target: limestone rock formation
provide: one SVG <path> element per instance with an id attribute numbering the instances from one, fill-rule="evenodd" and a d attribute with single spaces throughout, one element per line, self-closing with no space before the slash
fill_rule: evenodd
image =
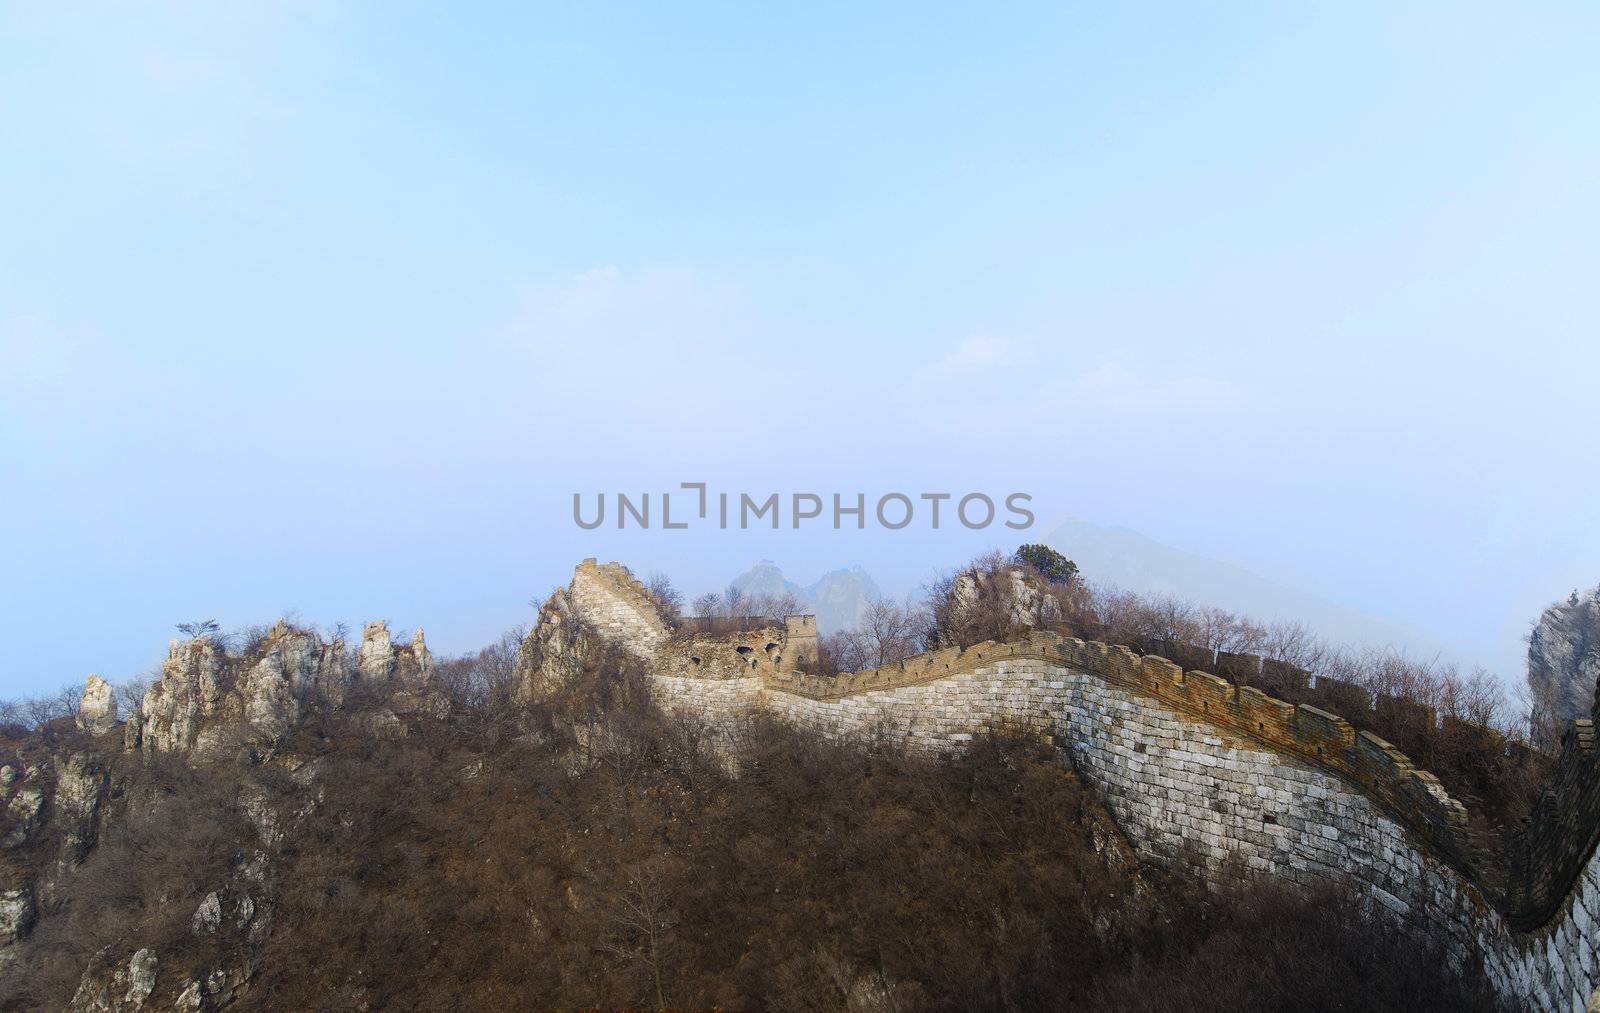
<path id="1" fill-rule="evenodd" d="M 1600 587 L 1582 593 L 1575 591 L 1564 601 L 1552 605 L 1544 611 L 1529 638 L 1527 679 L 1535 701 L 1556 728 L 1562 728 L 1568 720 L 1589 717 L 1600 678 Z"/>
<path id="2" fill-rule="evenodd" d="M 516 697 L 519 702 L 526 703 L 554 692 L 569 682 L 581 668 L 581 659 L 599 642 L 586 624 L 568 589 L 559 588 L 541 605 L 538 620 L 522 641 L 518 652 Z"/>
<path id="3" fill-rule="evenodd" d="M 5 810 L 6 824 L 9 828 L 0 839 L 0 849 L 12 849 L 22 847 L 32 843 L 43 821 L 42 817 L 45 804 L 45 795 L 31 776 L 13 795 Z"/>
<path id="4" fill-rule="evenodd" d="M 90 961 L 68 1009 L 69 1013 L 130 1013 L 142 1009 L 156 988 L 159 962 L 154 949 L 142 948 L 134 953 L 126 965 L 109 966 L 105 963 L 110 954 L 103 951 Z"/>
<path id="5" fill-rule="evenodd" d="M 124 998 L 124 1003 L 135 1008 L 141 1006 L 155 988 L 158 962 L 155 952 L 147 947 L 136 952 L 131 959 L 128 968 L 128 990 Z"/>
<path id="6" fill-rule="evenodd" d="M 31 927 L 36 913 L 34 898 L 31 890 L 25 888 L 0 892 L 0 947 L 5 947 L 26 935 Z"/>
<path id="7" fill-rule="evenodd" d="M 362 641 L 359 652 L 358 668 L 362 679 L 377 682 L 387 680 L 394 671 L 395 663 L 395 651 L 385 619 L 365 623 Z"/>
<path id="8" fill-rule="evenodd" d="M 936 608 L 938 625 L 942 631 L 956 631 L 955 642 L 1003 636 L 1010 630 L 1024 630 L 1045 627 L 1060 617 L 1060 604 L 1038 579 L 1019 566 L 1001 566 L 991 570 L 974 569 L 956 575 L 951 582 L 948 598 Z"/>
<path id="9" fill-rule="evenodd" d="M 319 760 L 291 754 L 285 748 L 299 726 L 324 708 L 357 708 L 351 728 L 366 726 L 375 738 L 408 736 L 419 719 L 448 717 L 452 702 L 436 678 L 432 655 L 419 628 L 402 645 L 392 642 L 385 622 L 367 624 L 360 650 L 352 656 L 341 637 L 327 643 L 315 631 L 280 621 L 270 628 L 251 631 L 238 649 L 218 637 L 171 640 L 159 677 L 126 717 L 119 737 L 115 694 L 105 679 L 89 676 L 76 719 L 79 728 L 96 738 L 66 737 L 67 750 L 33 748 L 0 765 L 0 977 L 0 994 L 25 971 L 34 924 L 69 904 L 86 860 L 111 822 L 162 805 L 160 790 L 138 777 L 147 767 L 117 750 L 180 754 L 198 766 L 233 756 L 247 762 L 236 771 L 271 765 L 277 773 L 262 778 L 245 773 L 232 799 L 256 840 L 241 842 L 255 857 L 238 859 L 228 881 L 202 898 L 189 920 L 195 936 L 217 939 L 243 961 L 196 970 L 176 953 L 176 977 L 158 984 L 156 951 L 149 947 L 130 953 L 120 942 L 102 949 L 84 965 L 67 1008 L 85 1013 L 112 1013 L 156 1007 L 196 1009 L 225 1007 L 250 983 L 254 948 L 262 946 L 271 930 L 278 887 L 274 866 L 281 846 L 322 803 Z M 370 697 L 351 693 L 361 681 L 371 682 Z"/>
<path id="10" fill-rule="evenodd" d="M 213 891 L 208 893 L 191 918 L 191 931 L 196 935 L 214 934 L 222 922 L 222 907 L 218 893 Z"/>
<path id="11" fill-rule="evenodd" d="M 54 797 L 54 812 L 51 818 L 52 825 L 58 827 L 62 835 L 61 862 L 69 866 L 81 859 L 95 841 L 99 811 L 109 784 L 109 774 L 103 761 L 95 754 L 76 752 L 57 764 L 58 768 Z"/>
<path id="12" fill-rule="evenodd" d="M 162 676 L 147 692 L 140 706 L 140 724 L 138 738 L 144 749 L 151 752 L 169 752 L 186 750 L 193 746 L 200 719 L 217 713 L 222 701 L 221 671 L 222 653 L 209 637 L 200 637 L 188 641 L 170 640 L 167 656 L 162 664 Z"/>
<path id="13" fill-rule="evenodd" d="M 314 706 L 342 706 L 352 680 L 342 640 L 325 643 L 314 633 L 280 621 L 252 648 L 235 657 L 207 637 L 172 642 L 159 679 L 127 721 L 125 745 L 153 752 L 210 751 L 232 739 L 271 746 L 280 743 Z M 363 651 L 379 649 L 378 637 L 363 645 Z M 383 633 L 382 644 L 394 653 L 382 624 L 376 624 Z"/>
<path id="14" fill-rule="evenodd" d="M 118 709 L 112 686 L 97 674 L 89 674 L 76 717 L 78 727 L 92 734 L 98 735 L 109 731 L 116 726 L 118 719 Z"/>
<path id="15" fill-rule="evenodd" d="M 411 642 L 411 665 L 409 673 L 413 679 L 425 681 L 432 673 L 432 656 L 425 643 L 423 629 L 419 627 L 413 631 Z"/>
<path id="16" fill-rule="evenodd" d="M 190 980 L 186 985 L 177 999 L 174 1009 L 183 1013 L 200 1010 L 203 1004 L 201 984 L 198 980 Z"/>

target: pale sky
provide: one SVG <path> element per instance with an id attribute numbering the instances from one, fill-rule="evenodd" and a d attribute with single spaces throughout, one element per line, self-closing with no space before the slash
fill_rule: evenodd
<path id="1" fill-rule="evenodd" d="M 424 625 L 436 650 L 467 650 L 517 620 L 585 555 L 616 558 L 703 591 L 766 557 L 800 580 L 858 562 L 893 592 L 977 550 L 1017 542 L 1012 532 L 580 532 L 569 519 L 573 491 L 659 490 L 687 480 L 765 491 L 1028 490 L 1039 514 L 1123 525 L 1413 627 L 1517 676 L 1518 639 L 1544 604 L 1599 579 L 1600 249 L 1600 9 L 1591 4 L 883 5 L 453 5 L 0 4 L 0 581 L 1 695 L 147 671 L 178 621 L 213 616 L 233 627 L 296 609 L 308 620 Z"/>

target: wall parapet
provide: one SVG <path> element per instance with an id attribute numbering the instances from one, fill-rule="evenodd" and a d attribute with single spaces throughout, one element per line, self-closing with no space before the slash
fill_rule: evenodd
<path id="1" fill-rule="evenodd" d="M 1600 931 L 1600 708 L 1567 735 L 1554 780 L 1513 842 L 1510 890 L 1505 897 L 1485 888 L 1468 855 L 1467 812 L 1434 777 L 1386 740 L 1321 707 L 1269 695 L 1303 696 L 1312 673 L 1256 656 L 1213 653 L 1199 662 L 1236 677 L 1232 680 L 1176 663 L 1159 653 L 1036 631 L 1016 640 L 935 651 L 882 667 L 828 678 L 804 673 L 796 647 L 814 640 L 814 627 L 801 623 L 719 637 L 678 636 L 647 651 L 662 700 L 710 718 L 764 709 L 825 735 L 872 734 L 874 729 L 896 728 L 911 748 L 943 750 L 1000 725 L 1030 729 L 1071 753 L 1148 855 L 1158 860 L 1192 857 L 1216 871 L 1239 855 L 1253 868 L 1306 884 L 1324 875 L 1346 876 L 1368 889 L 1376 905 L 1431 925 L 1455 960 L 1480 960 L 1500 996 L 1518 1008 L 1579 1009 L 1600 992 L 1600 963 L 1593 956 Z M 599 634 L 648 641 L 662 619 L 641 585 Z M 1331 691 L 1316 700 L 1338 710 L 1406 707 L 1407 701 L 1376 699 L 1360 687 L 1319 678 Z M 611 573 L 589 560 L 581 584 L 612 586 Z M 716 664 L 688 665 L 682 653 L 702 647 L 719 652 Z"/>
<path id="2" fill-rule="evenodd" d="M 1472 874 L 1466 845 L 1467 812 L 1430 772 L 1417 767 L 1393 745 L 1371 732 L 1358 732 L 1347 720 L 1311 705 L 1295 705 L 1206 672 L 1185 669 L 1157 654 L 1139 655 L 1126 647 L 1037 632 L 1007 643 L 988 641 L 964 649 L 946 648 L 878 668 L 832 677 L 765 671 L 759 672 L 766 688 L 822 701 L 840 700 L 863 693 L 892 690 L 966 674 L 1010 659 L 1034 659 L 1062 664 L 1132 689 L 1239 738 L 1285 753 L 1332 772 L 1362 791 L 1455 867 Z"/>
<path id="3" fill-rule="evenodd" d="M 1268 687 L 1304 688 L 1310 673 L 1251 655 L 1212 654 L 1210 665 L 1245 678 L 1237 681 L 1175 663 L 1159 653 L 1037 631 L 1015 640 L 939 650 L 876 668 L 826 678 L 805 673 L 797 647 L 813 642 L 814 625 L 751 629 L 720 637 L 680 636 L 667 643 L 666 624 L 649 592 L 623 565 L 587 559 L 578 567 L 573 587 L 602 587 L 629 607 L 627 621 L 606 633 L 624 636 L 645 648 L 663 672 L 686 684 L 717 681 L 832 705 L 866 694 L 878 694 L 967 675 L 1013 660 L 1038 660 L 1095 676 L 1208 725 L 1242 745 L 1256 744 L 1334 775 L 1391 816 L 1418 844 L 1477 885 L 1482 883 L 1470 859 L 1467 812 L 1430 771 L 1419 768 L 1393 744 L 1336 714 L 1308 703 L 1293 704 L 1247 683 L 1257 678 Z M 1556 918 L 1600 847 L 1600 752 L 1594 731 L 1600 717 L 1599 700 L 1593 720 L 1576 722 L 1566 738 L 1554 778 L 1513 840 L 1509 884 L 1503 897 L 1483 891 L 1514 931 L 1532 931 Z M 1377 706 L 1401 706 L 1403 702 L 1377 700 Z"/>
<path id="4" fill-rule="evenodd" d="M 1600 719 L 1600 698 L 1596 699 L 1594 718 L 1574 721 L 1564 736 L 1554 776 L 1512 839 L 1510 881 L 1506 901 L 1508 923 L 1523 931 L 1540 926 L 1556 914 L 1600 845 L 1600 751 L 1596 747 L 1595 721 Z"/>

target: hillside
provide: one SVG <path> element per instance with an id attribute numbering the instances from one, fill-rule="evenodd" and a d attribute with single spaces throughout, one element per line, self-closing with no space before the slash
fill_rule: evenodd
<path id="1" fill-rule="evenodd" d="M 1583 841 L 1544 828 L 1591 828 L 1569 814 L 1595 783 L 1588 754 L 1563 754 L 1556 792 L 1534 817 L 1539 867 L 1516 866 L 1507 899 L 1475 880 L 1464 811 L 1436 780 L 1386 743 L 1311 705 L 1286 703 L 1169 662 L 1040 630 L 937 647 L 939 638 L 983 637 L 988 614 L 1006 625 L 1069 621 L 1059 589 L 1005 568 L 952 585 L 927 652 L 868 672 L 809 675 L 821 645 L 812 616 L 687 621 L 619 564 L 584 561 L 524 636 L 460 658 L 434 659 L 419 630 L 398 644 L 380 621 L 353 643 L 290 623 L 172 642 L 161 678 L 126 715 L 108 685 L 91 677 L 75 715 L 6 730 L 0 744 L 0 1008 L 76 1010 L 701 1008 L 803 1010 L 1126 1009 L 1490 1009 L 1523 979 L 1542 999 L 1581 987 L 1578 950 L 1526 943 L 1531 918 L 1570 939 L 1586 894 Z"/>
<path id="2" fill-rule="evenodd" d="M 320 704 L 275 742 L 236 728 L 243 750 L 124 750 L 121 727 L 96 736 L 63 723 L 3 744 L 30 767 L 20 786 L 46 785 L 46 817 L 5 850 L 6 877 L 33 877 L 37 923 L 5 953 L 0 1009 L 504 1009 L 662 1007 L 823 1010 L 1128 1008 L 1275 1008 L 1351 980 L 1390 947 L 1414 945 L 1393 934 L 1350 931 L 1366 923 L 1334 897 L 1315 904 L 1266 890 L 1208 902 L 1200 885 L 1139 861 L 1090 787 L 1034 748 L 1000 739 L 943 762 L 825 742 L 761 722 L 739 729 L 737 748 L 714 742 L 654 707 L 633 663 L 613 650 L 588 655 L 562 695 L 512 713 L 505 704 L 416 709 L 397 700 L 407 688 L 354 685 L 338 707 Z M 1362 986 L 1380 1008 L 1488 1008 L 1472 986 L 1437 978 L 1421 953 Z M 1211 955 L 1256 962 L 1219 981 L 1194 980 L 1191 969 Z M 1306 944 L 1321 954 L 1311 975 L 1294 949 Z"/>

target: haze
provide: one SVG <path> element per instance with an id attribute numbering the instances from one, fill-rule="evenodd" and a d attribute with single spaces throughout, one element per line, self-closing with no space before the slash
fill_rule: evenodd
<path id="1" fill-rule="evenodd" d="M 476 648 L 591 554 L 673 573 L 691 591 L 719 586 L 760 558 L 799 580 L 858 563 L 892 594 L 984 548 L 1018 541 L 1010 531 L 581 531 L 570 521 L 573 492 L 663 490 L 688 480 L 756 491 L 1029 491 L 1044 535 L 1067 516 L 1128 528 L 1391 622 L 1520 677 L 1520 637 L 1545 603 L 1600 581 L 1597 303 L 1597 9 L 1591 5 L 1234 5 L 1217 9 L 808 5 L 786 12 L 716 6 L 528 8 L 180 3 L 99 8 L 0 3 L 0 604 L 4 695 L 148 669 L 178 621 L 214 616 L 234 626 L 297 609 L 308 620 L 424 625 L 437 652 Z"/>

